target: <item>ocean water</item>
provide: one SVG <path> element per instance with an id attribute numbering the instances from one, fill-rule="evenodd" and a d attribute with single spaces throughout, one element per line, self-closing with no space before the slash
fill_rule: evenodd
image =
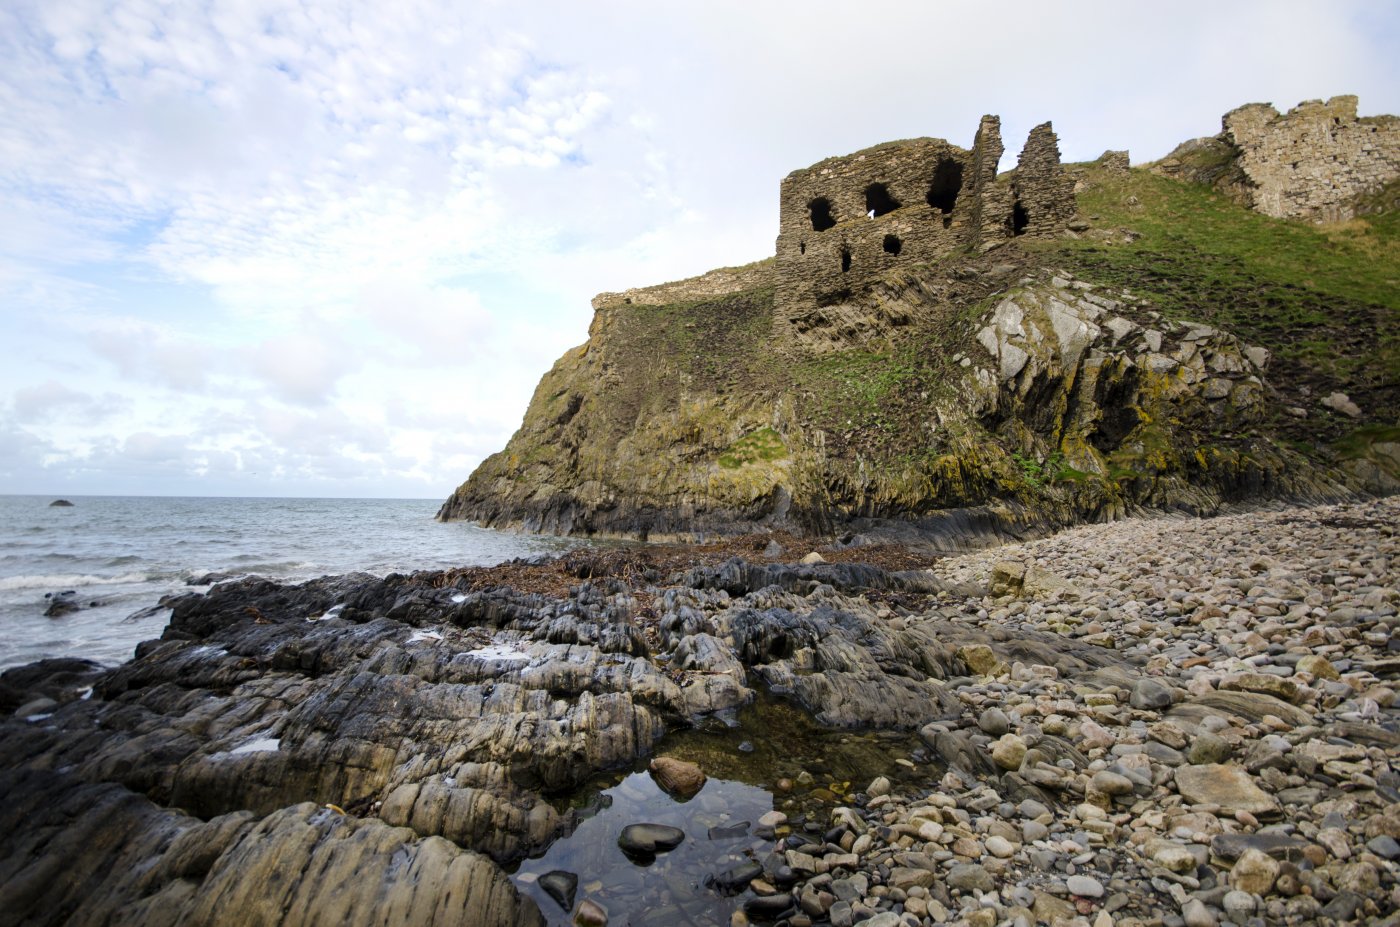
<path id="1" fill-rule="evenodd" d="M 295 581 L 358 570 L 377 574 L 499 563 L 513 558 L 557 554 L 574 542 L 490 531 L 461 522 L 439 523 L 433 519 L 440 502 L 433 500 L 126 497 L 69 497 L 74 507 L 51 507 L 52 496 L 0 496 L 0 669 L 48 657 L 77 656 L 113 665 L 129 659 L 137 642 L 160 636 L 170 611 L 149 609 L 166 593 L 191 590 L 186 581 L 210 572 L 259 575 L 278 580 Z M 71 590 L 82 609 L 57 618 L 45 617 L 47 596 Z"/>

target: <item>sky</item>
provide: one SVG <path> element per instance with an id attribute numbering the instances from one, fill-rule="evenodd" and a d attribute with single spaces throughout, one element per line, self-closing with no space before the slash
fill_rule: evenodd
<path id="1" fill-rule="evenodd" d="M 777 233 L 779 182 L 788 171 L 890 139 L 933 135 L 968 148 L 982 113 L 1000 114 L 1010 168 L 1031 126 L 1052 119 L 1066 161 L 1128 147 L 1136 163 L 1157 159 L 1185 139 L 1218 133 L 1222 113 L 1258 100 L 1286 109 L 1306 99 L 1358 93 L 1361 114 L 1400 113 L 1400 5 L 1392 2 L 1002 2 L 765 0 L 510 2 L 8 0 L 0 6 L 0 493 L 444 497 L 517 429 L 536 382 L 562 352 L 586 340 L 593 294 L 671 280 L 770 256 Z"/>

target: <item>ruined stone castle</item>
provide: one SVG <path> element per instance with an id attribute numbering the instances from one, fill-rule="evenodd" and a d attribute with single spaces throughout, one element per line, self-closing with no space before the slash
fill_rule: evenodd
<path id="1" fill-rule="evenodd" d="M 1058 233 L 1075 214 L 1073 182 L 1062 170 L 1056 137 L 1049 122 L 1032 129 L 1014 172 L 998 180 L 997 167 L 1003 152 L 998 116 L 982 118 L 970 152 L 941 139 L 924 138 L 887 143 L 791 172 L 782 182 L 780 192 L 780 227 L 774 261 L 737 269 L 723 269 L 689 280 L 597 296 L 592 303 L 596 309 L 621 303 L 656 304 L 721 295 L 769 283 L 775 286 L 779 314 L 789 307 L 842 302 L 899 265 L 930 261 L 962 248 L 984 248 L 1019 235 L 1039 236 Z"/>
<path id="2" fill-rule="evenodd" d="M 1039 235 L 1060 231 L 1075 212 L 1073 182 L 1061 169 L 1057 140 L 1049 122 L 1033 128 L 1009 182 L 997 182 L 997 166 L 1003 151 L 998 117 L 984 116 L 970 152 L 937 138 L 888 143 L 792 172 L 781 182 L 780 229 L 775 253 L 778 303 L 836 303 L 900 263 L 930 261 L 961 247 L 977 247 L 1022 234 Z"/>

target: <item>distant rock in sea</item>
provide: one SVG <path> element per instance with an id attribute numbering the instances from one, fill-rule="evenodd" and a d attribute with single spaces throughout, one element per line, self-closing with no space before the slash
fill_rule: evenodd
<path id="1" fill-rule="evenodd" d="M 75 505 L 71 501 L 64 499 L 57 499 L 49 503 L 50 507 L 72 507 Z"/>

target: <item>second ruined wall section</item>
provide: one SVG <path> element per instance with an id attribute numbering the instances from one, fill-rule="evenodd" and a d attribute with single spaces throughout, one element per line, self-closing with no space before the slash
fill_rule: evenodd
<path id="1" fill-rule="evenodd" d="M 1346 95 L 1324 100 L 1307 101 L 1281 115 L 1272 105 L 1257 103 L 1238 108 L 1223 116 L 1223 137 L 1238 150 L 1237 162 L 1247 179 L 1246 193 L 1252 207 L 1268 216 L 1326 222 L 1353 218 L 1355 197 L 1374 191 L 1400 175 L 1400 120 L 1393 116 L 1358 117 L 1358 97 Z"/>

